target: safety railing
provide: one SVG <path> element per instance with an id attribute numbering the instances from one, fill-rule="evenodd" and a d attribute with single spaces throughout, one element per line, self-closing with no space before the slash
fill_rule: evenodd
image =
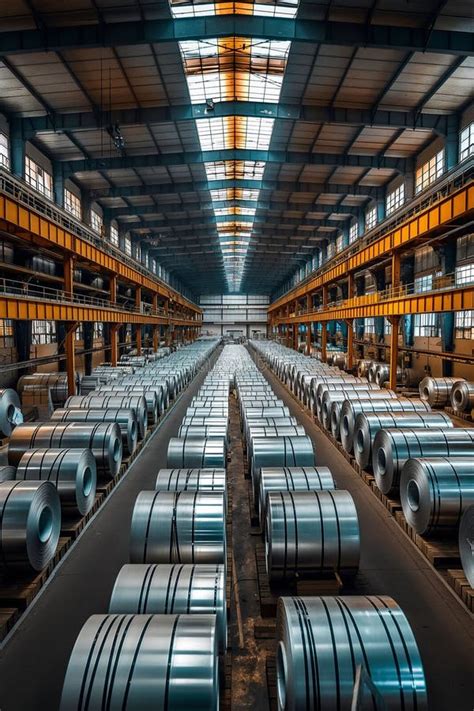
<path id="1" fill-rule="evenodd" d="M 108 242 L 75 217 L 59 207 L 53 202 L 33 189 L 20 179 L 11 175 L 5 165 L 0 164 L 0 191 L 13 197 L 15 201 L 47 218 L 58 226 L 87 241 L 146 277 L 154 281 L 163 288 L 177 290 L 151 271 L 116 247 L 112 243 Z M 183 297 L 196 306 L 196 302 L 187 295 Z"/>

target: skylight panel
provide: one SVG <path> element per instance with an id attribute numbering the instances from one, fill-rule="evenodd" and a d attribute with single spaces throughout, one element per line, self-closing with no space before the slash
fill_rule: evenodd
<path id="1" fill-rule="evenodd" d="M 270 17 L 295 18 L 297 13 L 299 0 L 271 0 L 268 2 L 252 2 L 252 0 L 245 2 L 203 2 L 203 3 L 178 0 L 170 0 L 170 8 L 173 17 L 177 19 L 231 14 L 248 15 Z"/>

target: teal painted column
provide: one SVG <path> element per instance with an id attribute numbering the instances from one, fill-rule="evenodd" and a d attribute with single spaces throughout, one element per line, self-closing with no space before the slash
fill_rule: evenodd
<path id="1" fill-rule="evenodd" d="M 414 269 L 415 263 L 414 254 L 411 255 L 402 259 L 400 267 L 400 279 L 401 285 L 413 285 L 414 281 Z M 411 348 L 414 344 L 414 318 L 412 314 L 410 314 L 403 317 L 402 326 L 402 333 L 403 345 Z M 411 291 L 411 287 L 409 287 L 409 291 Z"/>
<path id="2" fill-rule="evenodd" d="M 25 171 L 25 141 L 22 129 L 22 124 L 21 120 L 12 120 L 10 123 L 10 159 L 11 171 L 14 176 L 23 179 Z"/>
<path id="3" fill-rule="evenodd" d="M 62 165 L 59 161 L 53 161 L 53 190 L 54 200 L 56 204 L 60 207 L 64 207 L 64 177 Z"/>
<path id="4" fill-rule="evenodd" d="M 449 311 L 440 314 L 441 342 L 443 352 L 454 352 L 455 312 Z M 440 246 L 437 251 L 439 255 L 441 268 L 443 275 L 454 275 L 456 265 L 457 241 L 451 241 Z M 453 365 L 452 361 L 443 359 L 442 364 L 442 372 L 443 376 L 448 377 L 452 375 L 453 369 Z"/>
<path id="5" fill-rule="evenodd" d="M 355 331 L 356 339 L 359 340 L 363 339 L 364 335 L 364 318 L 356 318 L 355 321 Z M 364 295 L 365 291 L 365 277 L 356 277 L 355 280 L 355 295 L 360 296 Z"/>
<path id="6" fill-rule="evenodd" d="M 91 222 L 91 210 L 92 200 L 88 191 L 83 191 L 81 197 L 81 202 L 82 220 L 86 225 L 90 226 Z"/>
<path id="7" fill-rule="evenodd" d="M 382 343 L 384 340 L 385 333 L 384 332 L 385 321 L 384 317 L 375 317 L 374 319 L 375 335 L 377 342 Z M 386 287 L 385 273 L 385 269 L 379 269 L 379 270 L 372 272 L 375 282 L 377 291 L 383 291 Z"/>
<path id="8" fill-rule="evenodd" d="M 459 119 L 458 115 L 454 114 L 447 117 L 447 122 L 448 126 L 447 130 L 445 155 L 446 159 L 446 169 L 449 170 L 456 166 L 459 161 Z"/>

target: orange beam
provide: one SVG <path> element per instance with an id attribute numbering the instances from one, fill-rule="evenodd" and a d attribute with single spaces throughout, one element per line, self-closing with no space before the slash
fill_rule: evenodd
<path id="1" fill-rule="evenodd" d="M 115 274 L 111 274 L 110 277 L 110 302 L 114 304 L 116 303 L 117 295 L 117 275 Z"/>

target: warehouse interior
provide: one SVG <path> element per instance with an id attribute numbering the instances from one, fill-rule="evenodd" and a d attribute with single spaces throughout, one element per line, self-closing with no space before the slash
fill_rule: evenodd
<path id="1" fill-rule="evenodd" d="M 0 711 L 452 711 L 473 711 L 474 692 L 474 10 L 470 0 L 147 0 L 12 0 L 0 4 Z"/>

